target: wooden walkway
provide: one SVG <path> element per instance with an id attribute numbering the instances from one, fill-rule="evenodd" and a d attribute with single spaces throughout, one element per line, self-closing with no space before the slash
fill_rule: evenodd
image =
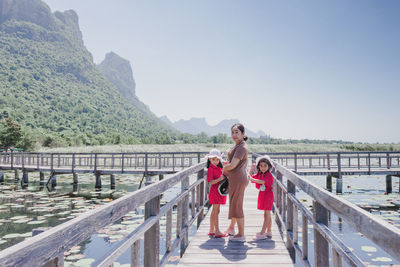
<path id="1" fill-rule="evenodd" d="M 223 238 L 217 239 L 208 237 L 210 210 L 195 235 L 190 242 L 189 245 L 179 263 L 179 266 L 196 267 L 210 266 L 214 265 L 218 266 L 228 266 L 232 267 L 237 266 L 293 266 L 289 253 L 282 239 L 274 219 L 272 225 L 272 231 L 273 235 L 272 239 L 257 241 L 255 239 L 256 233 L 260 231 L 263 221 L 263 212 L 256 209 L 257 203 L 258 191 L 251 182 L 245 192 L 244 208 L 245 214 L 245 227 L 246 243 L 230 242 L 228 238 Z M 220 218 L 220 227 L 221 231 L 226 230 L 229 224 L 229 220 L 227 220 L 228 212 L 228 205 L 223 205 L 221 209 Z"/>

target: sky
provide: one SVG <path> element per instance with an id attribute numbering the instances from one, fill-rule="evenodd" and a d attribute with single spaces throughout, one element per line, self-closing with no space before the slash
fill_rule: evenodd
<path id="1" fill-rule="evenodd" d="M 112 0 L 44 0 L 54 12 L 72 9 L 77 12 L 85 45 L 92 54 L 95 62 L 100 63 L 108 52 L 112 51 L 130 61 L 136 83 L 136 95 L 158 116 L 166 115 L 172 121 L 194 117 L 204 117 L 211 126 L 225 119 L 237 119 L 253 131 L 261 130 L 276 138 L 345 140 L 359 142 L 400 143 L 400 17 L 400 1 L 394 0 L 377 1 L 365 0 L 330 0 L 326 1 L 296 0 L 279 1 L 275 0 Z"/>

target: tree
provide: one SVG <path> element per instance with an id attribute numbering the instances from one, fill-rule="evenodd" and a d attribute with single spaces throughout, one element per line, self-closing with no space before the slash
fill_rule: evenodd
<path id="1" fill-rule="evenodd" d="M 7 149 L 11 147 L 16 146 L 21 140 L 22 136 L 21 125 L 14 121 L 13 121 L 10 117 L 5 119 L 0 122 L 0 145 L 5 148 Z"/>

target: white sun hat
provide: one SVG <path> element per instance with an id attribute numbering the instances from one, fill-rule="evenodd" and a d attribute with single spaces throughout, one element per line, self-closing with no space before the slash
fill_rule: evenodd
<path id="1" fill-rule="evenodd" d="M 256 160 L 256 166 L 258 166 L 259 161 L 262 159 L 267 159 L 271 164 L 273 169 L 274 167 L 275 169 L 275 165 L 274 163 L 268 155 L 264 155 L 264 156 L 257 157 Z"/>
<path id="2" fill-rule="evenodd" d="M 204 157 L 207 159 L 217 157 L 222 163 L 222 154 L 219 150 L 215 149 L 213 149 Z"/>

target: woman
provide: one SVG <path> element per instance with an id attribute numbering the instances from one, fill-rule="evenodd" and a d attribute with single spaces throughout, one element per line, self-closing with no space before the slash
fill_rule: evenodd
<path id="1" fill-rule="evenodd" d="M 232 138 L 235 143 L 234 147 L 228 151 L 228 163 L 223 168 L 224 173 L 226 173 L 229 179 L 229 186 L 228 190 L 229 194 L 229 213 L 228 218 L 232 220 L 232 225 L 236 220 L 238 227 L 238 234 L 230 237 L 229 241 L 245 242 L 244 229 L 244 219 L 243 206 L 244 192 L 248 184 L 247 171 L 247 146 L 245 141 L 248 139 L 245 133 L 245 129 L 243 125 L 238 123 L 231 126 L 231 134 Z M 228 229 L 229 231 L 234 229 Z"/>

